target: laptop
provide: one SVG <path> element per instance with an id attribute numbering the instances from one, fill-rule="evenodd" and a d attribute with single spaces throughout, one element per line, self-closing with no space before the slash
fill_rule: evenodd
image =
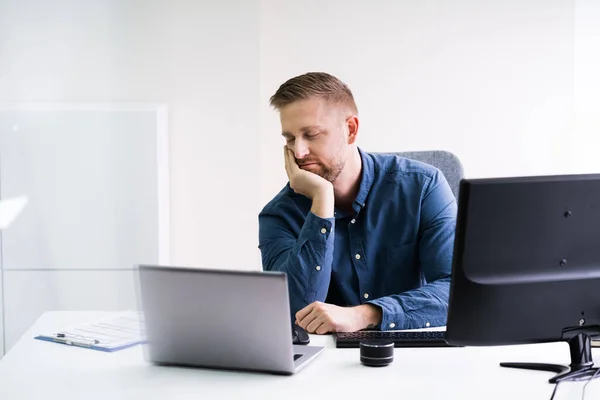
<path id="1" fill-rule="evenodd" d="M 289 375 L 296 373 L 322 353 L 324 347 L 300 345 L 293 345 L 287 279 L 285 273 L 218 270 L 197 268 L 148 265 L 140 265 L 138 269 L 137 289 L 138 303 L 143 312 L 147 341 L 144 346 L 145 358 L 152 363 L 162 365 L 175 365 L 260 372 Z"/>

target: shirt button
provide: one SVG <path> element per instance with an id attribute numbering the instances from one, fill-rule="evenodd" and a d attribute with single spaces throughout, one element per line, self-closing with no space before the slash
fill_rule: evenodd
<path id="1" fill-rule="evenodd" d="M 396 327 L 396 324 L 392 322 L 392 323 L 389 324 L 389 327 L 393 329 L 394 328 Z"/>
<path id="2" fill-rule="evenodd" d="M 425 326 L 428 327 L 430 326 L 430 322 L 426 322 Z"/>
<path id="3" fill-rule="evenodd" d="M 365 293 L 364 296 L 365 299 L 368 299 L 369 298 L 369 294 L 367 293 Z"/>
<path id="4" fill-rule="evenodd" d="M 319 271 L 321 270 L 321 267 L 320 266 L 316 266 L 316 270 Z"/>
<path id="5" fill-rule="evenodd" d="M 353 224 L 356 222 L 355 218 L 354 220 L 353 218 L 350 222 Z"/>
<path id="6" fill-rule="evenodd" d="M 325 234 L 327 232 L 326 228 L 322 228 L 321 231 L 322 234 Z"/>
<path id="7" fill-rule="evenodd" d="M 360 254 L 356 254 L 355 257 L 358 261 L 361 257 Z"/>

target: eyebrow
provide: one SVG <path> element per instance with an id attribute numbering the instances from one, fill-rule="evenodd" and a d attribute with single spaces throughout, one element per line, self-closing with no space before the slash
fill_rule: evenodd
<path id="1" fill-rule="evenodd" d="M 302 127 L 299 131 L 304 132 L 312 130 L 323 130 L 325 129 L 321 126 L 317 125 L 314 125 L 310 126 Z M 286 131 L 282 132 L 282 136 L 294 136 L 289 132 L 284 132 Z"/>

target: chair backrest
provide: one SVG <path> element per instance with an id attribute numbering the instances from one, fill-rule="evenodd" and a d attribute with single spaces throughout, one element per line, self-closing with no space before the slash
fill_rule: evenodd
<path id="1" fill-rule="evenodd" d="M 461 180 L 464 176 L 464 169 L 462 164 L 456 155 L 447 151 L 436 150 L 432 151 L 425 151 L 403 152 L 392 153 L 403 157 L 426 163 L 435 167 L 441 171 L 448 182 L 451 189 L 456 199 L 458 200 L 459 190 L 459 185 Z"/>

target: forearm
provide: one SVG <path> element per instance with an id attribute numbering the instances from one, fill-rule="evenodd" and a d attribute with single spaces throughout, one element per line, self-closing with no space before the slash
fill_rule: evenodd
<path id="1" fill-rule="evenodd" d="M 279 271 L 285 272 L 287 276 L 290 301 L 290 306 L 292 315 L 309 304 L 316 301 L 324 302 L 327 296 L 331 275 L 333 252 L 333 245 L 322 248 L 317 247 L 308 242 L 301 245 L 296 245 L 293 250 L 288 253 L 284 260 L 274 268 Z"/>
<path id="2" fill-rule="evenodd" d="M 367 303 L 379 306 L 382 310 L 380 325 L 381 330 L 413 329 L 445 325 L 447 318 L 450 278 L 446 277 L 427 284 L 417 289 L 411 290 L 400 294 L 383 297 L 374 300 Z"/>
<path id="3" fill-rule="evenodd" d="M 334 197 L 332 188 L 326 188 L 315 195 L 312 200 L 311 212 L 314 216 L 309 215 L 300 235 L 300 240 L 296 243 L 299 247 L 289 254 L 284 266 L 289 279 L 293 279 L 289 284 L 292 315 L 312 302 L 319 301 L 324 302 L 327 296 L 330 282 L 333 253 L 333 238 L 334 224 L 329 222 L 334 216 Z M 315 216 L 322 220 L 311 218 Z"/>
<path id="4" fill-rule="evenodd" d="M 286 273 L 287 277 L 292 315 L 314 301 L 325 301 L 328 292 L 331 275 L 334 243 L 334 219 L 322 219 L 313 213 L 309 213 L 297 239 L 288 239 L 277 237 L 279 230 L 272 228 L 269 233 L 274 239 L 261 240 L 261 245 L 263 268 L 268 271 L 278 271 Z"/>

